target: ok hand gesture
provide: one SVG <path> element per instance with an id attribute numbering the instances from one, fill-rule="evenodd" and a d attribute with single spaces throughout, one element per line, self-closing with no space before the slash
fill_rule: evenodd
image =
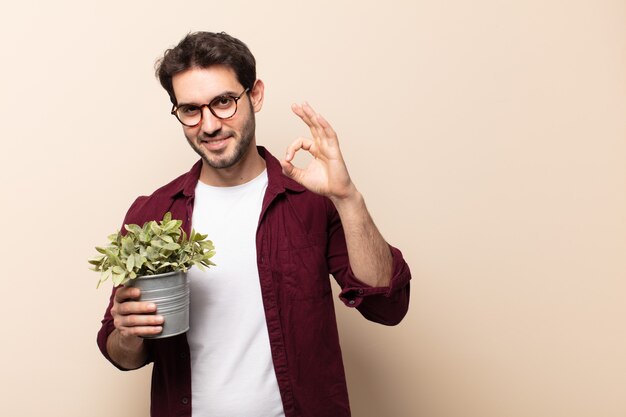
<path id="1" fill-rule="evenodd" d="M 340 150 L 337 135 L 331 126 L 322 116 L 315 112 L 307 102 L 301 105 L 297 104 L 292 104 L 292 111 L 304 121 L 310 130 L 312 138 L 299 137 L 288 147 L 285 158 L 281 163 L 284 174 L 314 192 L 328 197 L 334 200 L 343 200 L 352 196 L 357 191 L 350 178 Z M 292 161 L 296 153 L 302 149 L 309 152 L 313 159 L 305 168 L 293 166 Z"/>

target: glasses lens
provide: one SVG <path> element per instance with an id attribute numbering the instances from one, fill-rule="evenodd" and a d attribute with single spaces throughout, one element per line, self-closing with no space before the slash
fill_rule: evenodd
<path id="1" fill-rule="evenodd" d="M 217 97 L 210 102 L 208 106 L 213 115 L 221 119 L 227 119 L 233 116 L 237 111 L 237 102 L 242 95 L 248 90 L 246 88 L 239 97 L 234 97 L 226 95 Z M 205 105 L 184 104 L 176 108 L 175 113 L 179 121 L 184 125 L 191 127 L 198 125 L 201 121 L 203 116 L 202 110 Z"/>
<path id="2" fill-rule="evenodd" d="M 232 117 L 235 113 L 237 109 L 237 102 L 234 97 L 226 96 L 220 96 L 213 99 L 209 105 L 214 115 L 220 118 L 224 119 Z"/>
<path id="3" fill-rule="evenodd" d="M 197 125 L 200 121 L 202 117 L 202 111 L 201 107 L 194 105 L 182 105 L 176 109 L 176 114 L 178 118 L 184 125 L 191 126 Z"/>

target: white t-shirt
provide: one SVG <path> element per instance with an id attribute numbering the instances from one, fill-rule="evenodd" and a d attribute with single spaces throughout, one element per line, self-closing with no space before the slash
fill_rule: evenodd
<path id="1" fill-rule="evenodd" d="M 194 417 L 285 417 L 272 361 L 268 334 L 259 281 L 256 246 L 256 233 L 264 194 L 268 184 L 267 171 L 245 184 L 232 187 L 213 187 L 200 182 L 196 185 L 192 225 L 196 231 L 205 234 L 214 242 L 216 253 L 212 259 L 217 265 L 203 272 L 194 267 L 188 271 L 191 295 L 190 316 L 190 329 L 187 334 L 191 356 L 192 386 L 192 409 Z"/>

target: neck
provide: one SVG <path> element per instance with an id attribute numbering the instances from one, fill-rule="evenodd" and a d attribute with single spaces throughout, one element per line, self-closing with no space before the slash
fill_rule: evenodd
<path id="1" fill-rule="evenodd" d="M 248 182 L 260 175 L 266 166 L 265 161 L 259 154 L 255 146 L 251 146 L 244 156 L 236 163 L 232 166 L 227 168 L 217 168 L 211 167 L 204 159 L 203 162 L 199 180 L 205 184 L 218 187 L 228 187 L 240 185 Z"/>

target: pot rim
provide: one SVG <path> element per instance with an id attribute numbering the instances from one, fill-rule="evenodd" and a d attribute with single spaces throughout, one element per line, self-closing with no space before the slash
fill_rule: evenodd
<path id="1" fill-rule="evenodd" d="M 186 275 L 186 272 L 182 270 L 178 270 L 174 271 L 157 274 L 137 276 L 136 278 L 130 280 L 129 282 L 132 282 L 133 280 L 140 279 L 146 279 L 159 278 L 178 274 L 185 275 Z"/>

